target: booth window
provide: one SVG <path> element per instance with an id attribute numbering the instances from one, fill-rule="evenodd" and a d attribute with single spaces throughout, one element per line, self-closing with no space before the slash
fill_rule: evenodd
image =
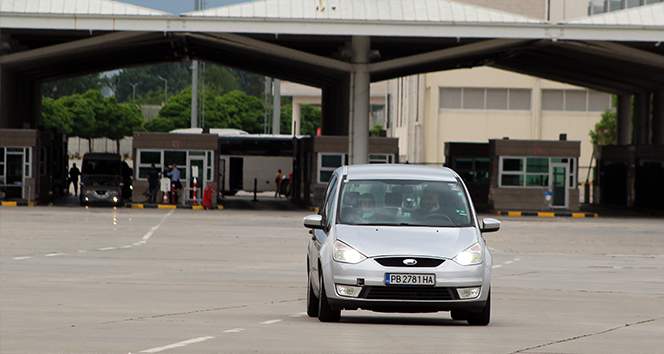
<path id="1" fill-rule="evenodd" d="M 158 170 L 163 170 L 162 155 L 162 151 L 156 150 L 138 150 L 138 159 L 137 163 L 138 169 L 138 174 L 137 179 L 146 179 L 149 173 L 149 172 L 153 163 Z"/>
<path id="2" fill-rule="evenodd" d="M 549 186 L 550 167 L 551 163 L 569 163 L 568 173 L 569 188 L 575 188 L 577 175 L 575 158 L 560 158 L 538 157 L 500 157 L 499 187 L 520 187 L 543 188 Z"/>
<path id="3" fill-rule="evenodd" d="M 392 154 L 370 154 L 369 157 L 369 163 L 372 164 L 389 164 L 393 163 L 394 159 L 394 155 Z"/>
<path id="4" fill-rule="evenodd" d="M 318 164 L 318 183 L 323 184 L 329 182 L 330 179 L 333 173 L 336 169 L 344 164 L 345 154 L 339 153 L 319 153 Z"/>

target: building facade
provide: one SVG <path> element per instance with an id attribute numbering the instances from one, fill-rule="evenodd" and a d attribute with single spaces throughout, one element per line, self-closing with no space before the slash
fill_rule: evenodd
<path id="1" fill-rule="evenodd" d="M 488 67 L 480 67 L 431 73 L 401 78 L 389 81 L 387 89 L 388 121 L 388 135 L 399 138 L 400 161 L 409 161 L 414 163 L 437 164 L 445 163 L 444 144 L 450 142 L 472 142 L 485 143 L 491 139 L 558 140 L 561 134 L 565 134 L 567 139 L 581 142 L 578 177 L 582 183 L 588 175 L 593 153 L 593 148 L 589 134 L 605 111 L 613 109 L 611 94 Z M 521 0 L 503 1 L 481 0 L 456 0 L 465 3 L 487 7 L 539 19 L 546 19 L 553 22 L 584 17 L 588 15 L 662 2 L 662 0 Z"/>

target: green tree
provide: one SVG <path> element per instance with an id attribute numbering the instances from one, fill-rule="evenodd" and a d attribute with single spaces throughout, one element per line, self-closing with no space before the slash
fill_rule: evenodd
<path id="1" fill-rule="evenodd" d="M 301 105 L 300 115 L 301 119 L 300 134 L 305 135 L 316 135 L 316 130 L 320 127 L 321 117 L 321 111 L 320 107 L 313 105 Z M 282 106 L 280 130 L 282 134 L 290 134 L 292 125 L 292 104 L 288 103 Z"/>
<path id="2" fill-rule="evenodd" d="M 72 136 L 88 139 L 90 150 L 92 149 L 92 144 L 91 139 L 96 135 L 95 118 L 95 113 L 88 100 L 79 94 L 67 96 L 58 99 L 66 110 L 72 122 L 71 135 Z"/>
<path id="3" fill-rule="evenodd" d="M 133 99 L 133 84 L 136 88 L 136 101 L 141 103 L 150 104 L 158 104 L 164 102 L 164 81 L 159 78 L 161 77 L 167 80 L 168 90 L 169 95 L 174 92 L 178 92 L 191 85 L 191 72 L 190 63 L 186 62 L 178 62 L 174 63 L 164 63 L 132 68 L 123 69 L 116 75 L 109 80 L 118 102 L 125 102 Z"/>
<path id="4" fill-rule="evenodd" d="M 617 114 L 612 111 L 607 111 L 602 114 L 601 120 L 595 125 L 594 129 L 589 132 L 593 145 L 597 146 L 606 145 L 612 145 L 617 143 Z"/>
<path id="5" fill-rule="evenodd" d="M 100 74 L 91 74 L 93 75 L 88 75 L 54 81 L 45 82 L 41 87 L 42 94 L 44 97 L 57 98 L 83 93 L 90 90 L 100 90 L 104 85 L 105 80 L 101 76 Z"/>
<path id="6" fill-rule="evenodd" d="M 370 130 L 370 136 L 383 136 L 383 131 L 384 133 L 383 126 L 380 124 L 375 124 Z"/>
<path id="7" fill-rule="evenodd" d="M 204 90 L 208 91 L 213 94 L 220 95 L 230 91 L 242 89 L 240 82 L 240 79 L 236 72 L 230 69 L 220 65 L 212 63 L 205 63 L 202 78 Z"/>
<path id="8" fill-rule="evenodd" d="M 204 121 L 203 128 L 232 128 L 241 129 L 253 133 L 258 133 L 262 131 L 262 123 L 264 110 L 262 101 L 256 97 L 248 95 L 241 91 L 234 90 L 220 96 L 215 95 L 209 90 L 203 90 L 202 95 L 202 105 Z M 176 95 L 172 96 L 160 111 L 159 116 L 145 124 L 146 131 L 168 131 L 180 128 L 186 128 L 190 126 L 191 104 L 191 89 L 185 89 Z"/>
<path id="9" fill-rule="evenodd" d="M 72 118 L 67 110 L 60 100 L 56 100 L 48 97 L 45 97 L 42 102 L 41 119 L 39 125 L 41 129 L 53 131 L 67 135 L 70 135 L 72 131 L 72 127 L 73 123 Z"/>

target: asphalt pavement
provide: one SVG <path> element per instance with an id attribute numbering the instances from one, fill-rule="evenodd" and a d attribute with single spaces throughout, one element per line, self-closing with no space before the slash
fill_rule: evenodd
<path id="1" fill-rule="evenodd" d="M 41 207 L 0 209 L 0 353 L 423 353 L 466 352 L 491 353 L 664 353 L 664 220 L 631 218 L 563 219 L 504 219 L 502 232 L 487 235 L 487 241 L 493 251 L 492 323 L 487 327 L 470 327 L 464 322 L 451 321 L 448 313 L 422 314 L 388 314 L 359 311 L 343 311 L 341 323 L 322 323 L 305 315 L 305 247 L 308 236 L 301 224 L 305 211 L 228 210 L 212 211 Z"/>

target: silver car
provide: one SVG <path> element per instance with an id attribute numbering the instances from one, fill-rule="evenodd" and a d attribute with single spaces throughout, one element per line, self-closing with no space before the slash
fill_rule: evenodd
<path id="1" fill-rule="evenodd" d="M 324 322 L 339 321 L 342 310 L 362 309 L 383 312 L 427 312 L 450 311 L 453 319 L 466 321 L 472 325 L 488 325 L 490 321 L 492 256 L 482 237 L 483 233 L 498 231 L 501 223 L 493 219 L 478 220 L 467 190 L 459 175 L 450 169 L 405 165 L 359 165 L 337 169 L 331 177 L 320 214 L 305 217 L 304 224 L 310 231 L 311 239 L 308 245 L 307 269 L 308 277 L 307 314 Z"/>

